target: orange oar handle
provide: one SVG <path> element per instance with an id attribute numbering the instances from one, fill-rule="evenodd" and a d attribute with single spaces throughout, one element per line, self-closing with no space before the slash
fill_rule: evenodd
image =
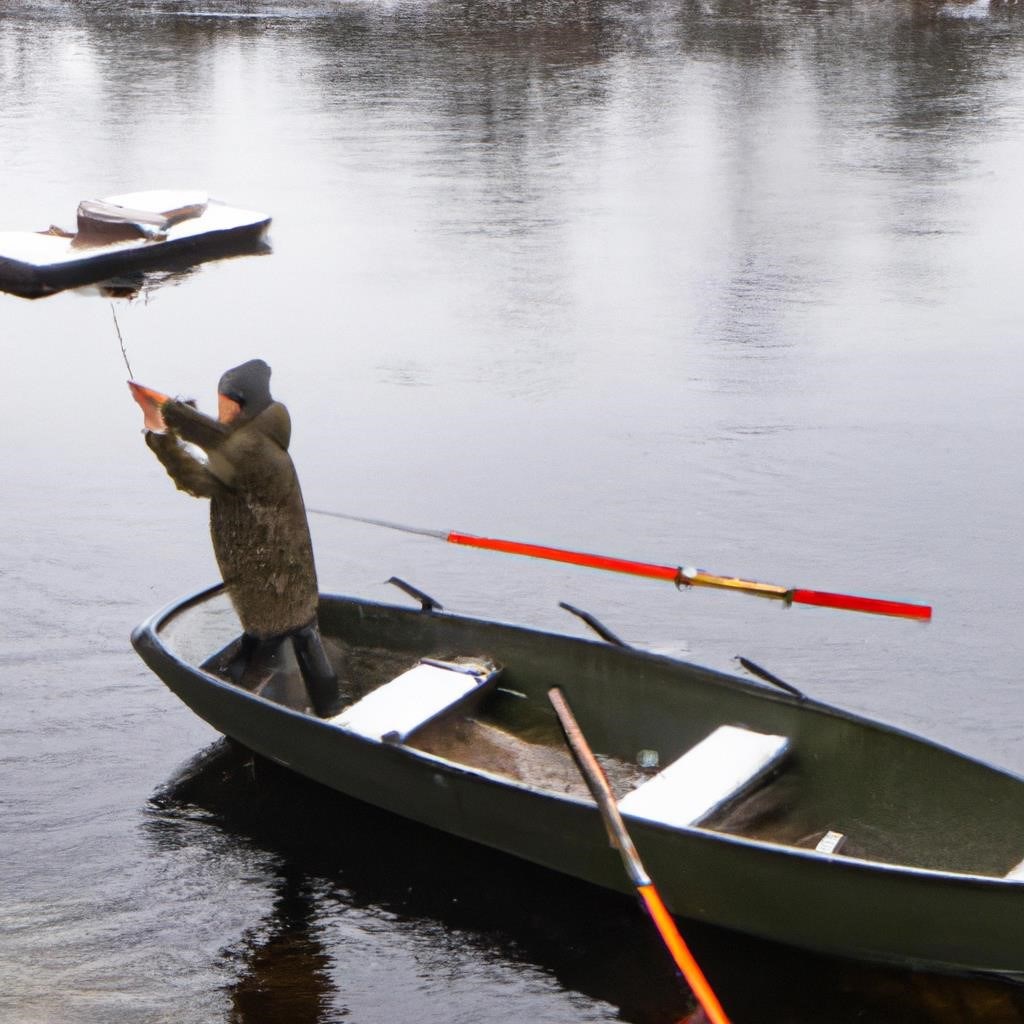
<path id="1" fill-rule="evenodd" d="M 637 886 L 637 891 L 671 954 L 698 1001 L 713 1024 L 729 1024 L 729 1020 L 716 995 L 684 940 L 671 916 L 653 885 Z"/>

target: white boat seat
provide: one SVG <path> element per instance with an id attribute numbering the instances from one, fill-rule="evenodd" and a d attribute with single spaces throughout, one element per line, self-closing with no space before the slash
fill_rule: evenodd
<path id="1" fill-rule="evenodd" d="M 789 746 L 788 738 L 760 733 L 727 724 L 717 729 L 660 772 L 619 800 L 619 809 L 624 815 L 674 827 L 696 826 L 718 808 L 751 787 L 768 773 L 780 760 Z"/>
<path id="2" fill-rule="evenodd" d="M 1005 877 L 1007 879 L 1024 882 L 1024 860 L 1023 860 L 1010 870 Z"/>
<path id="3" fill-rule="evenodd" d="M 488 663 L 449 663 L 424 659 L 416 666 L 374 690 L 327 721 L 344 729 L 374 740 L 390 742 L 405 742 L 414 732 L 445 714 L 460 710 L 469 711 L 497 679 L 500 670 Z"/>

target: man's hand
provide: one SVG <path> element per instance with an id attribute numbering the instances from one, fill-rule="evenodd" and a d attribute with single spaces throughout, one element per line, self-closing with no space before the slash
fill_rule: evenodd
<path id="1" fill-rule="evenodd" d="M 160 409 L 169 397 L 130 380 L 128 384 L 133 398 L 143 411 L 145 428 L 156 433 L 165 433 L 167 428 Z"/>

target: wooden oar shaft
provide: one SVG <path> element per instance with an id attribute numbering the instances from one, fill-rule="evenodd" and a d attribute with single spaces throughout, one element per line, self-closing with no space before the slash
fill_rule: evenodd
<path id="1" fill-rule="evenodd" d="M 607 777 L 589 746 L 561 690 L 557 687 L 549 690 L 549 696 L 579 769 L 597 804 L 614 847 L 619 850 L 628 874 L 669 952 L 712 1024 L 729 1024 L 729 1020 L 699 965 L 689 949 L 645 869 L 621 816 Z"/>
<path id="2" fill-rule="evenodd" d="M 644 868 L 619 811 L 617 803 L 606 776 L 583 735 L 561 690 L 557 687 L 551 689 L 548 695 L 558 717 L 570 749 L 584 779 L 598 807 L 607 829 L 611 843 L 620 853 L 634 887 L 649 886 L 651 881 Z"/>

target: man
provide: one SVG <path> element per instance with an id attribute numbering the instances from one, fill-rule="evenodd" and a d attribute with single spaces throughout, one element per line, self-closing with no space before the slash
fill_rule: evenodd
<path id="1" fill-rule="evenodd" d="M 146 414 L 146 441 L 181 491 L 210 500 L 210 527 L 214 550 L 223 580 L 244 629 L 237 653 L 224 670 L 237 682 L 257 656 L 269 657 L 285 639 L 290 639 L 315 712 L 323 718 L 337 711 L 338 680 L 322 646 L 317 623 L 318 586 L 309 528 L 298 479 L 289 453 L 290 419 L 286 407 L 272 399 L 269 385 L 271 368 L 256 358 L 225 372 L 218 385 L 219 417 L 215 420 L 197 411 L 193 405 L 132 385 L 133 395 Z M 206 462 L 194 457 L 182 442 L 193 444 L 207 453 Z"/>

